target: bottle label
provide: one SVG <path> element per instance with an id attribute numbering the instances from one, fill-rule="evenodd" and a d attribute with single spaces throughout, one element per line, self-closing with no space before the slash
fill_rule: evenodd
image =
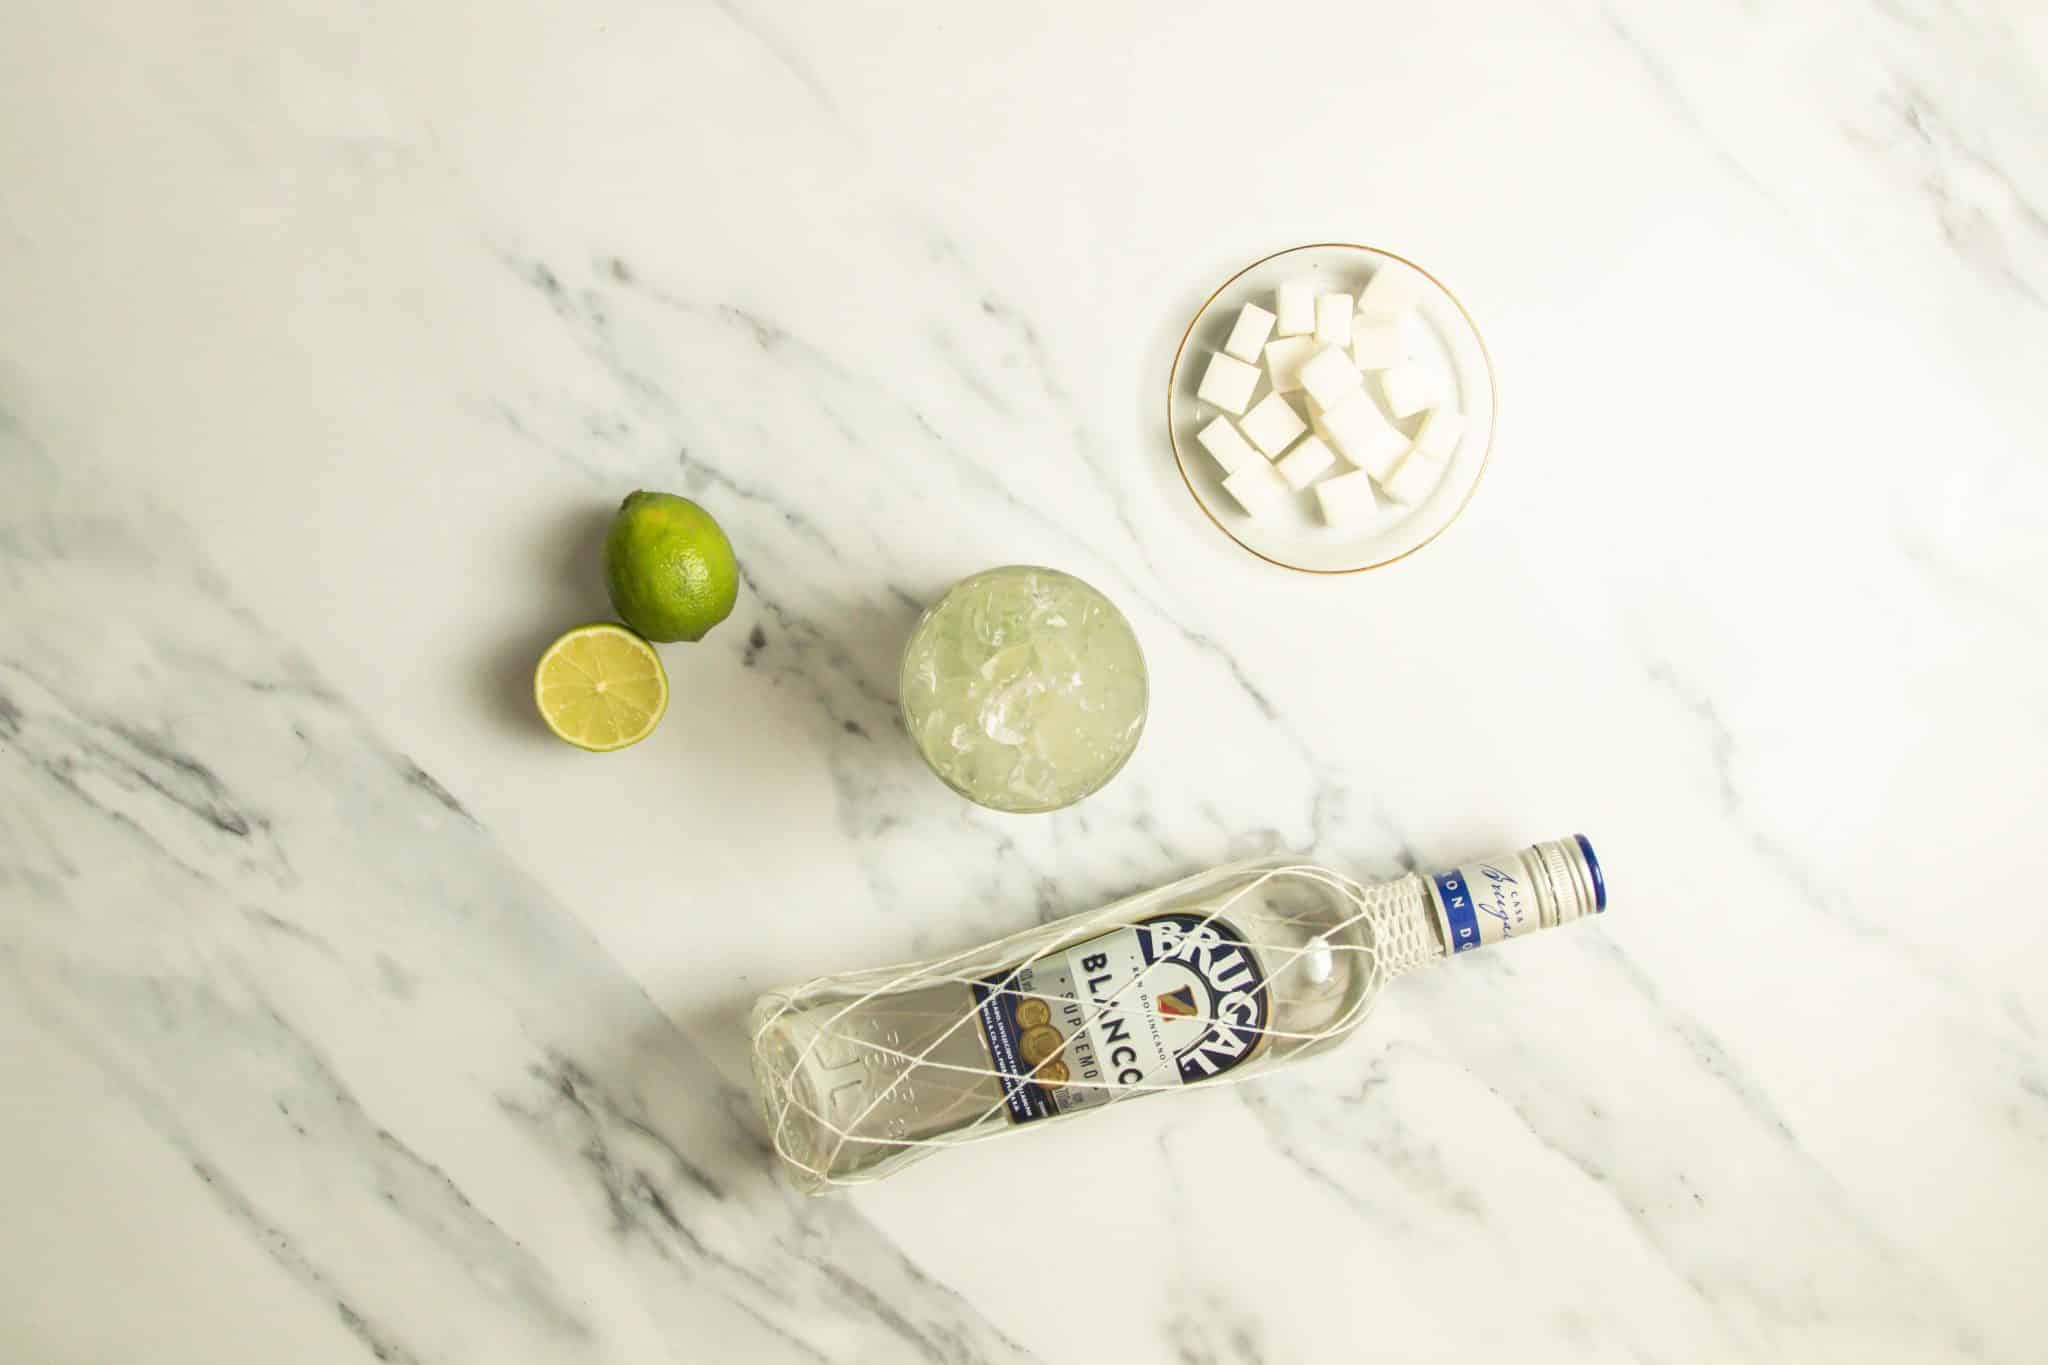
<path id="1" fill-rule="evenodd" d="M 1266 975 L 1257 954 L 1230 923 L 1197 913 L 1173 912 L 1123 927 L 973 984 L 979 1022 L 1005 1089 L 1007 1110 L 1013 1122 L 1024 1122 L 1101 1105 L 1130 1095 L 1207 1080 L 1249 1059 L 1264 1038 L 1271 1004 Z"/>
<path id="2" fill-rule="evenodd" d="M 1445 940 L 1452 953 L 1460 953 L 1529 933 L 1542 927 L 1537 898 L 1519 857 L 1464 866 L 1430 875 L 1430 888 L 1445 930 Z"/>

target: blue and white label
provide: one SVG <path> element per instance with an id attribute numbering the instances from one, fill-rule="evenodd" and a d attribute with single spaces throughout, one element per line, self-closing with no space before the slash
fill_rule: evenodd
<path id="1" fill-rule="evenodd" d="M 1110 1102 L 1134 1094 L 1208 1080 L 1249 1059 L 1264 1038 L 1271 1005 L 1266 973 L 1255 951 L 1228 921 L 1176 911 L 1121 928 L 974 985 L 978 1017 L 997 1075 L 1006 1081 L 1006 1109 L 1014 1122 L 1025 1122 Z"/>
<path id="2" fill-rule="evenodd" d="M 1500 942 L 1541 928 L 1540 914 L 1533 887 L 1518 859 L 1506 859 L 1456 868 L 1430 876 L 1430 887 L 1443 923 L 1448 951 L 1459 953 Z"/>

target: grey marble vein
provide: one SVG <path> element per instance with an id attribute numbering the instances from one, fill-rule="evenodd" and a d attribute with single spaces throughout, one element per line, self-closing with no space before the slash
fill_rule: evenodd
<path id="1" fill-rule="evenodd" d="M 609 465 L 625 476 L 654 479 L 660 441 L 675 442 L 686 488 L 710 495 L 735 512 L 753 553 L 744 571 L 749 594 L 788 651 L 768 671 L 803 687 L 815 699 L 847 829 L 860 833 L 872 901 L 880 909 L 922 893 L 900 871 L 905 855 L 920 859 L 928 843 L 926 822 L 900 813 L 925 778 L 909 763 L 875 764 L 866 736 L 898 732 L 893 656 L 875 644 L 904 638 L 919 603 L 935 599 L 943 584 L 914 590 L 903 585 L 917 570 L 885 544 L 846 545 L 799 490 L 734 470 L 754 464 L 753 445 L 789 448 L 791 436 L 749 426 L 740 439 L 707 424 L 724 414 L 692 415 L 688 378 L 660 376 L 653 358 L 640 352 L 628 320 L 648 306 L 725 348 L 735 329 L 752 351 L 738 363 L 760 369 L 822 419 L 838 441 L 893 468 L 917 468 L 1001 498 L 1004 509 L 1042 524 L 1079 551 L 1093 554 L 1080 534 L 1004 487 L 880 377 L 871 375 L 744 304 L 684 299 L 613 256 L 567 283 L 567 272 L 537 261 L 512 263 L 616 386 L 626 411 L 596 412 L 568 424 L 620 435 L 628 449 Z M 1311 843 L 1338 836 L 1339 809 L 1368 816 L 1367 831 L 1350 839 L 1382 852 L 1394 825 L 1377 802 L 1338 801 L 1342 781 L 1285 720 L 1242 661 L 1212 636 L 1167 609 L 1158 585 L 1112 570 L 1107 587 L 1147 623 L 1170 630 L 1227 679 L 1248 709 L 1247 720 L 1286 742 L 1289 761 L 1308 775 L 1304 828 Z M 1000 397 L 1076 438 L 1076 459 L 1108 483 L 1029 318 L 967 274 L 957 246 L 943 241 L 933 252 L 980 301 L 954 323 L 976 338 L 977 350 L 1023 356 L 1027 389 Z M 995 867 L 1016 869 L 965 891 L 967 899 L 992 906 L 1030 898 L 1052 869 L 1014 840 L 991 839 L 985 849 Z M 522 431 L 565 427 L 564 414 L 532 414 L 518 420 Z M 1147 795 L 1127 776 L 1115 796 L 1142 810 Z M 858 579 L 852 616 L 832 590 L 849 576 Z M 942 823 L 955 837 L 980 827 L 947 810 Z M 1169 849 L 1155 876 L 1186 866 L 1188 853 Z M 954 342 L 934 346 L 940 363 L 966 363 Z M 1131 529 L 1120 492 L 1113 499 L 1117 524 Z M 770 582 L 802 584 L 800 598 Z M 878 550 L 885 568 L 879 583 L 873 566 Z M 751 657 L 766 661 L 765 647 L 748 647 Z M 908 444 L 883 442 L 891 432 L 907 437 Z M 1393 842 L 1405 862 L 1405 840 Z"/>
<path id="2" fill-rule="evenodd" d="M 0 829 L 0 869 L 42 887 L 39 912 L 0 920 L 9 1032 L 41 1051 L 43 1066 L 87 1068 L 191 1175 L 222 1219 L 377 1359 L 596 1359 L 640 1354 L 648 1339 L 592 1318 L 592 1289 L 635 1302 L 684 1359 L 690 1335 L 722 1321 L 721 1341 L 760 1357 L 906 1353 L 937 1362 L 1020 1357 L 1022 1353 L 839 1203 L 805 1203 L 777 1189 L 747 1102 L 477 827 L 454 796 L 316 685 L 250 690 L 234 680 L 299 672 L 288 645 L 225 597 L 172 522 L 133 514 L 79 473 L 55 476 L 29 461 L 19 432 L 6 443 L 12 635 L 0 661 L 0 785 L 8 812 L 37 811 L 44 838 L 11 817 Z M 240 695 L 232 711 L 189 712 L 183 699 Z M 78 549 L 68 532 L 86 525 L 127 532 Z M 432 1297 L 412 1295 L 397 1268 L 438 1285 Z M 82 666 L 111 652 L 127 666 L 108 671 Z M 572 1279 L 558 1258 L 579 1247 Z"/>
<path id="3" fill-rule="evenodd" d="M 2030 1277 L 2048 1253 L 2048 1069 L 2037 989 L 2047 761 L 2041 298 L 2048 297 L 2046 11 L 2014 0 L 1434 9 L 1368 0 L 1316 14 L 1314 44 L 1259 42 L 1271 19 L 1226 9 L 669 6 L 328 7 L 92 7 L 24 0 L 0 56 L 0 1013 L 0 1358 L 57 1361 L 1008 1360 L 2032 1361 L 2048 1325 Z M 1257 1085 L 1139 1106 L 940 1159 L 842 1200 L 800 1203 L 775 1186 L 742 1063 L 744 1004 L 768 985 L 991 937 L 1250 851 L 1308 849 L 1377 876 L 1584 826 L 1612 861 L 1616 909 L 1602 923 L 1402 980 L 1347 1048 Z M 1183 498 L 1155 420 L 1183 304 L 1278 245 L 1335 236 L 1392 245 L 1453 281 L 1485 331 L 1506 407 L 1473 508 L 1421 557 L 1347 583 L 1308 583 L 1244 559 Z M 1156 680 L 1147 741 L 1110 789 L 1055 818 L 1011 821 L 963 806 L 923 772 L 895 725 L 897 647 L 948 582 L 997 560 L 1051 562 L 1096 582 L 1133 617 Z M 596 760 L 555 747 L 532 717 L 526 672 L 551 631 L 606 609 L 591 550 L 609 508 L 636 485 L 699 496 L 734 534 L 746 576 L 735 618 L 699 645 L 666 649 L 676 704 L 645 746 Z"/>

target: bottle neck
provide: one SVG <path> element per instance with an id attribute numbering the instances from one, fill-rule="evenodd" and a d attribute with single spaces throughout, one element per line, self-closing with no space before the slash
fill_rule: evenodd
<path id="1" fill-rule="evenodd" d="M 1424 876 L 1424 917 L 1436 940 L 1437 954 L 1452 955 L 1518 938 L 1606 910 L 1605 878 L 1591 844 L 1581 834 L 1565 839 L 1538 843 L 1517 852 Z"/>

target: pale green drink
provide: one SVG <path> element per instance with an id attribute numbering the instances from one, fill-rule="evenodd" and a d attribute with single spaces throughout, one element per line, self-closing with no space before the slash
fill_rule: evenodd
<path id="1" fill-rule="evenodd" d="M 1010 566 L 976 574 L 958 583 L 918 622 L 904 653 L 899 687 L 905 724 L 918 750 L 940 779 L 980 805 L 1013 813 L 1050 811 L 1074 803 L 1101 787 L 1123 766 L 1138 742 L 1147 712 L 1148 684 L 1142 652 L 1125 616 L 1097 590 L 1069 575 L 1042 567 Z"/>

